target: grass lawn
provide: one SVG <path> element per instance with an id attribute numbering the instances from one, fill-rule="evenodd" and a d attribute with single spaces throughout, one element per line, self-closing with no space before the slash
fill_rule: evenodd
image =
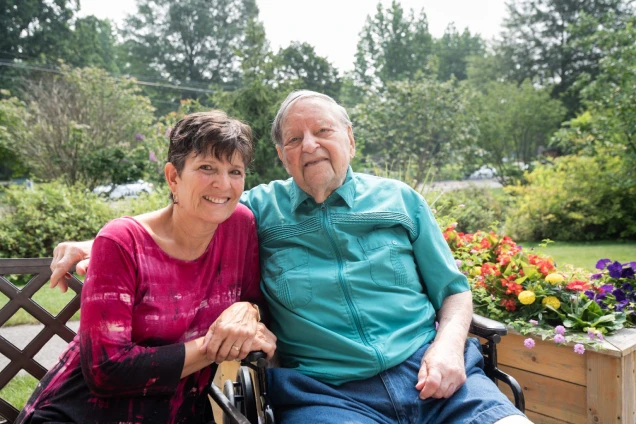
<path id="1" fill-rule="evenodd" d="M 75 295 L 74 291 L 70 289 L 65 293 L 61 293 L 58 289 L 50 289 L 47 282 L 39 291 L 34 294 L 33 299 L 41 306 L 55 316 L 61 311 L 66 304 L 70 302 Z M 19 309 L 3 326 L 10 326 L 24 324 L 38 324 L 37 320 L 23 309 Z M 8 298 L 3 294 L 0 293 L 0 309 L 8 302 Z M 79 320 L 79 311 L 70 319 L 73 320 Z"/>
<path id="2" fill-rule="evenodd" d="M 552 242 L 546 247 L 538 247 L 539 242 L 518 242 L 525 250 L 533 247 L 540 252 L 552 256 L 558 267 L 569 264 L 594 272 L 597 261 L 605 258 L 621 262 L 636 261 L 636 241 L 599 241 L 597 242 Z"/>
<path id="3" fill-rule="evenodd" d="M 24 406 L 26 402 L 33 392 L 38 384 L 38 380 L 27 374 L 25 375 L 19 375 L 13 378 L 0 392 L 0 397 L 8 402 L 16 408 L 16 409 L 21 410 Z"/>

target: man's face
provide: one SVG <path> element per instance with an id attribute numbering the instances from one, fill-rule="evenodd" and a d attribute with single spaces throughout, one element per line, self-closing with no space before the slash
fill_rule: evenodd
<path id="1" fill-rule="evenodd" d="M 351 127 L 343 123 L 333 105 L 325 100 L 317 98 L 307 98 L 295 102 L 288 111 L 282 126 L 282 146 L 277 146 L 278 154 L 287 171 L 294 179 L 298 186 L 313 197 L 318 203 L 322 203 L 328 196 L 344 182 L 349 164 L 355 153 L 355 143 Z"/>

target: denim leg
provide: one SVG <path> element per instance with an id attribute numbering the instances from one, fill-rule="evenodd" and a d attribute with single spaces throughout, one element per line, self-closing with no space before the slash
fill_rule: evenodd
<path id="1" fill-rule="evenodd" d="M 269 397 L 276 414 L 278 424 L 301 424 L 305 423 L 328 424 L 395 424 L 393 405 L 380 378 L 376 376 L 369 379 L 347 383 L 340 386 L 333 386 L 303 375 L 292 369 L 275 368 L 268 370 L 268 385 Z"/>
<path id="2" fill-rule="evenodd" d="M 435 399 L 431 398 L 424 400 L 418 398 L 419 393 L 415 388 L 421 360 L 429 345 L 424 346 L 405 362 L 382 373 L 382 377 L 394 397 L 397 413 L 401 423 L 407 424 L 434 424 L 455 423 L 460 424 L 467 423 L 484 424 L 493 423 L 509 415 L 522 415 L 489 378 L 483 373 L 483 358 L 479 344 L 476 339 L 470 339 L 466 342 L 464 355 L 467 379 L 464 385 L 449 399 Z"/>

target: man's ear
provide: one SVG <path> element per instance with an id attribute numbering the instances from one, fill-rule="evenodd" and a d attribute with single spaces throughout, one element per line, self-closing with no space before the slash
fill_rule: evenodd
<path id="1" fill-rule="evenodd" d="M 277 153 L 279 158 L 286 170 L 289 175 L 291 175 L 291 174 L 287 166 L 287 164 L 284 158 L 283 153 L 281 148 L 277 143 L 276 147 Z"/>
<path id="2" fill-rule="evenodd" d="M 351 158 L 352 160 L 355 155 L 356 150 L 355 145 L 355 139 L 353 133 L 352 127 L 349 125 L 347 128 L 347 132 L 350 144 L 350 160 Z"/>
<path id="3" fill-rule="evenodd" d="M 165 178 L 169 186 L 171 192 L 174 193 L 176 192 L 177 184 L 177 177 L 178 175 L 176 167 L 168 161 L 164 167 L 164 172 Z"/>

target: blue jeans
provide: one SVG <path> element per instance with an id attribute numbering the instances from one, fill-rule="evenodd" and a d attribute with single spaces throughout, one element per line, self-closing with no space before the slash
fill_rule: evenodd
<path id="1" fill-rule="evenodd" d="M 433 399 L 421 400 L 415 387 L 422 357 L 430 344 L 425 345 L 403 363 L 368 379 L 349 382 L 339 386 L 326 384 L 291 369 L 275 368 L 268 370 L 268 392 L 279 424 L 328 423 L 356 424 L 379 423 L 417 424 L 424 423 L 472 423 L 479 424 L 492 423 L 511 415 L 523 415 L 507 398 L 483 372 L 483 358 L 478 339 L 468 339 L 464 351 L 467 381 L 450 399 Z"/>

